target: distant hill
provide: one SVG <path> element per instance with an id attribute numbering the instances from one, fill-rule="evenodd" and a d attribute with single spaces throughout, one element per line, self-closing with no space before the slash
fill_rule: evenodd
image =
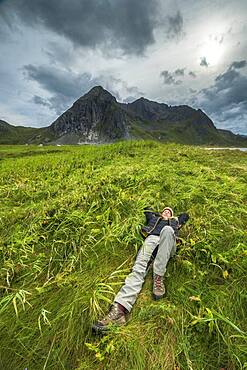
<path id="1" fill-rule="evenodd" d="M 35 144 L 51 142 L 52 136 L 50 132 L 45 128 L 38 128 L 19 126 L 14 126 L 6 122 L 7 121 L 0 120 L 0 144 L 22 144 L 31 143 Z"/>
<path id="2" fill-rule="evenodd" d="M 80 98 L 66 111 L 55 120 L 50 126 L 40 129 L 21 127 L 15 127 L 3 121 L 0 121 L 0 144 L 7 144 L 35 143 L 52 144 L 104 143 L 121 140 L 138 139 L 157 140 L 163 142 L 174 142 L 187 144 L 204 145 L 230 145 L 247 146 L 247 138 L 240 135 L 236 135 L 227 130 L 218 130 L 214 125 L 211 119 L 200 109 L 196 110 L 186 105 L 176 106 L 168 106 L 167 104 L 154 102 L 142 97 L 132 103 L 127 104 L 119 103 L 114 96 L 100 86 L 96 86 Z"/>

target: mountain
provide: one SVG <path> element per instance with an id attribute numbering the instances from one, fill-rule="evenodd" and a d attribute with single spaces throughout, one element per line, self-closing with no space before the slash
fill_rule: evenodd
<path id="1" fill-rule="evenodd" d="M 139 139 L 145 139 L 158 140 L 164 142 L 175 142 L 187 144 L 208 145 L 222 145 L 247 146 L 247 139 L 239 135 L 235 135 L 229 131 L 217 129 L 210 118 L 200 109 L 196 110 L 186 105 L 172 106 L 162 103 L 151 101 L 143 97 L 131 103 L 125 104 L 117 102 L 116 98 L 100 86 L 96 86 L 80 98 L 66 111 L 53 122 L 50 126 L 40 129 L 21 127 L 15 127 L 3 121 L 0 121 L 0 143 L 16 144 L 25 143 L 73 144 L 84 143 L 102 143 L 113 142 L 118 140 Z"/>
<path id="2" fill-rule="evenodd" d="M 213 144 L 221 141 L 221 136 L 213 123 L 206 114 L 201 111 L 200 109 L 196 110 L 186 105 L 176 106 L 171 106 L 161 103 L 150 101 L 144 98 L 141 98 L 130 104 L 122 105 L 122 107 L 136 118 L 140 120 L 137 124 L 132 124 L 132 134 L 139 136 L 148 135 L 162 141 L 172 141 L 191 144 L 202 144 L 211 143 Z"/>
<path id="3" fill-rule="evenodd" d="M 76 101 L 71 108 L 70 108 L 54 121 L 49 128 L 49 129 L 58 139 L 60 143 L 71 141 L 75 143 L 82 142 L 111 142 L 120 139 L 129 139 L 128 128 L 130 124 L 131 124 L 128 113 L 124 111 L 114 97 L 110 93 L 99 86 L 96 86 L 83 96 Z"/>

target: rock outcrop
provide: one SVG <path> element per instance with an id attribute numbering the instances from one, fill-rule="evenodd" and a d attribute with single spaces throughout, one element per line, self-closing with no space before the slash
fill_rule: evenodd
<path id="1" fill-rule="evenodd" d="M 129 127 L 129 118 L 127 112 L 121 109 L 115 98 L 110 93 L 99 86 L 98 85 L 76 101 L 71 108 L 70 108 L 53 122 L 49 128 L 60 140 L 65 136 L 70 136 L 74 135 L 79 143 L 88 142 L 86 143 L 105 142 L 114 141 L 118 139 L 125 139 L 129 137 L 128 129 Z"/>

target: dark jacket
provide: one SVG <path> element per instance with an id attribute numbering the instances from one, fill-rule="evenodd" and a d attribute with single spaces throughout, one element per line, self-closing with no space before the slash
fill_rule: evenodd
<path id="1" fill-rule="evenodd" d="M 146 218 L 147 225 L 142 227 L 141 233 L 145 238 L 149 235 L 160 235 L 160 233 L 163 228 L 163 227 L 168 225 L 172 227 L 174 230 L 176 236 L 178 236 L 178 232 L 182 225 L 186 223 L 188 221 L 189 217 L 190 216 L 186 213 L 182 213 L 177 217 L 172 217 L 167 220 L 166 220 L 162 218 L 160 213 L 155 212 L 151 209 L 146 208 L 144 211 Z"/>

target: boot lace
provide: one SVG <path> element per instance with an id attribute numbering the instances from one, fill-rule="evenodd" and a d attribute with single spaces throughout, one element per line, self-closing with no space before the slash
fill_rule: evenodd
<path id="1" fill-rule="evenodd" d="M 155 279 L 155 285 L 158 289 L 162 289 L 163 285 L 162 277 L 160 276 L 156 276 Z"/>
<path id="2" fill-rule="evenodd" d="M 119 316 L 119 311 L 117 306 L 113 305 L 113 306 L 110 311 L 108 315 L 109 318 L 112 319 L 113 319 L 117 316 Z"/>

